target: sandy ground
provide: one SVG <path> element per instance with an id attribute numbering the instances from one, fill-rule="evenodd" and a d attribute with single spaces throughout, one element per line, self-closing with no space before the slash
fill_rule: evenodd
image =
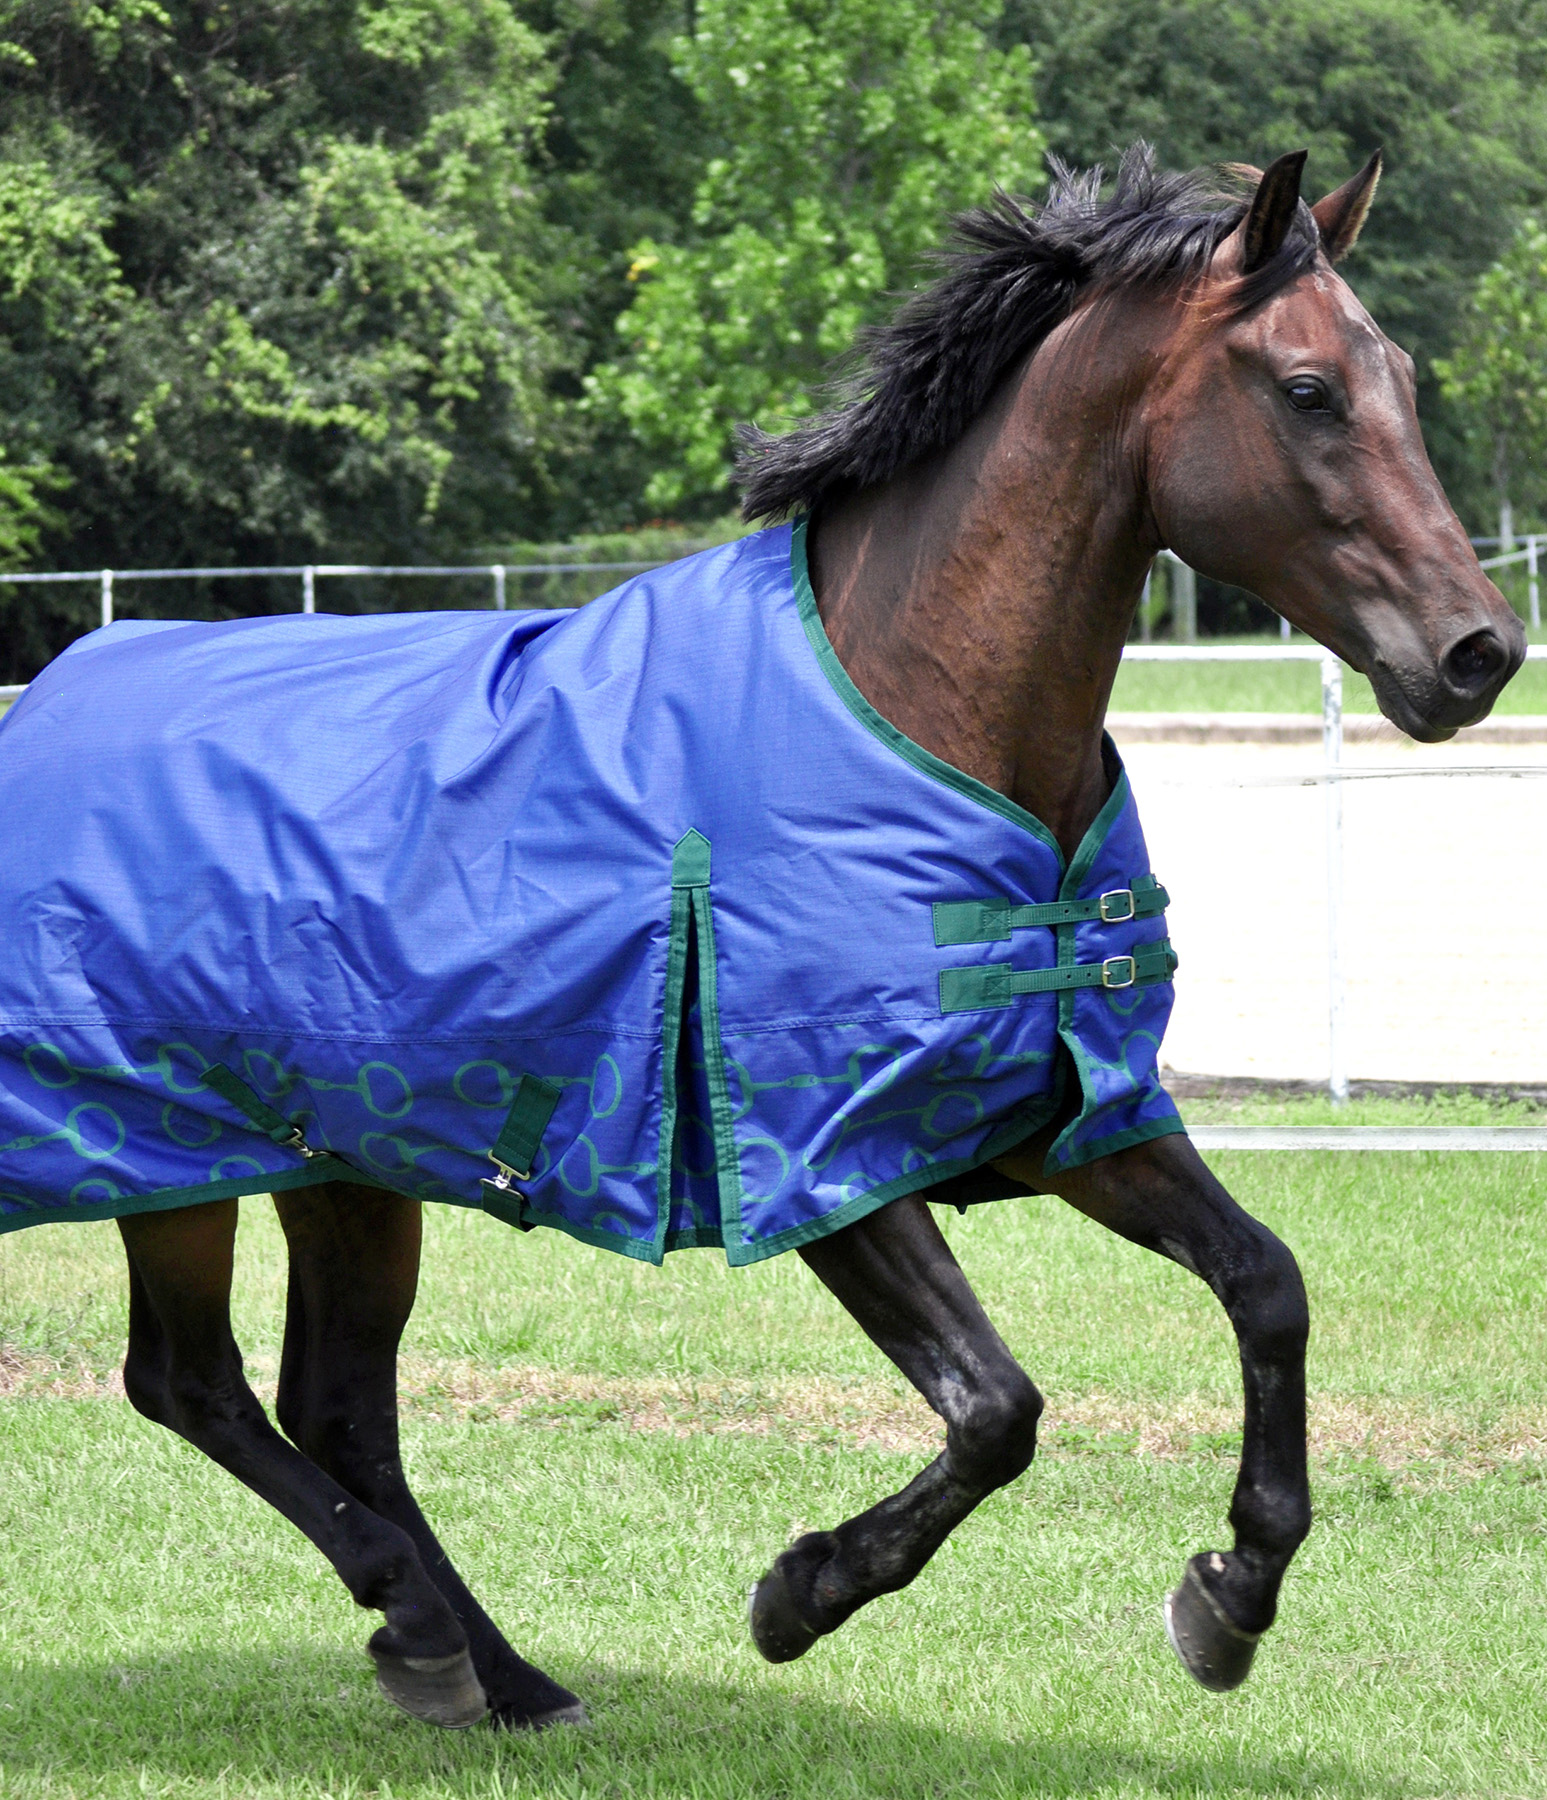
<path id="1" fill-rule="evenodd" d="M 1453 770 L 1499 764 L 1543 770 L 1542 776 L 1360 780 L 1344 783 L 1344 888 L 1342 928 L 1348 1071 L 1354 1079 L 1547 1083 L 1547 958 L 1542 948 L 1547 877 L 1547 744 L 1415 746 L 1405 741 L 1347 746 L 1346 767 Z M 1320 747 L 1307 745 L 1128 743 L 1119 737 L 1144 819 L 1154 869 L 1172 894 L 1171 935 L 1182 960 L 1164 1060 L 1177 1071 L 1239 1076 L 1324 1079 L 1328 1067 L 1327 900 L 1323 788 L 1276 784 L 1321 769 Z"/>

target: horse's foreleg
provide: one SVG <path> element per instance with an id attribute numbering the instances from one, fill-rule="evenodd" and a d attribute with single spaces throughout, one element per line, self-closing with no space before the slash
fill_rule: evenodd
<path id="1" fill-rule="evenodd" d="M 388 1693 L 414 1715 L 444 1726 L 466 1726 L 484 1715 L 486 1703 L 469 1658 L 466 1635 L 443 1595 L 427 1575 L 410 1535 L 369 1509 L 278 1434 L 246 1382 L 228 1316 L 237 1204 L 234 1200 L 124 1218 L 118 1221 L 130 1262 L 131 1316 L 124 1385 L 136 1409 L 181 1435 L 242 1481 L 304 1533 L 329 1560 L 358 1604 L 384 1611 L 387 1623 L 371 1638 L 371 1650 Z"/>
<path id="2" fill-rule="evenodd" d="M 990 1324 L 922 1198 L 897 1200 L 854 1226 L 801 1249 L 801 1255 L 873 1340 L 892 1359 L 946 1423 L 946 1450 L 905 1489 L 834 1530 L 803 1535 L 781 1555 L 754 1591 L 751 1612 L 753 1639 L 769 1661 L 791 1660 L 873 1598 L 909 1583 L 952 1531 L 987 1495 L 1022 1473 L 1032 1460 L 1042 1398 Z"/>
<path id="3" fill-rule="evenodd" d="M 1241 1209 L 1210 1173 L 1186 1137 L 1169 1136 L 1108 1156 L 1070 1173 L 1048 1179 L 1008 1158 L 999 1166 L 1057 1194 L 1122 1236 L 1170 1258 L 1208 1283 L 1224 1307 L 1237 1336 L 1244 1386 L 1243 1454 L 1229 1514 L 1235 1549 L 1195 1556 L 1167 1606 L 1168 1633 L 1184 1664 L 1203 1685 L 1223 1691 L 1246 1679 L 1258 1639 L 1273 1623 L 1282 1576 L 1312 1523 L 1306 1460 L 1305 1373 L 1309 1308 L 1295 1257 L 1275 1235 Z"/>
<path id="4" fill-rule="evenodd" d="M 576 1697 L 516 1654 L 461 1579 L 429 1526 L 408 1486 L 400 1458 L 396 1375 L 398 1343 L 414 1304 L 421 1244 L 421 1203 L 364 1186 L 330 1183 L 274 1197 L 289 1247 L 290 1284 L 277 1410 L 281 1426 L 302 1451 L 365 1505 L 409 1534 L 426 1569 L 462 1624 L 495 1723 L 516 1729 L 585 1721 L 585 1710 Z"/>

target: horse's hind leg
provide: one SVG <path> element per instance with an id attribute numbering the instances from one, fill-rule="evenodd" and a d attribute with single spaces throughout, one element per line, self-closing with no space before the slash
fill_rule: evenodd
<path id="1" fill-rule="evenodd" d="M 1229 1515 L 1235 1536 L 1234 1550 L 1195 1556 L 1167 1606 L 1167 1633 L 1186 1667 L 1205 1686 L 1222 1690 L 1237 1686 L 1248 1674 L 1258 1637 L 1272 1625 L 1284 1572 L 1312 1522 L 1307 1474 L 1304 1363 L 1309 1321 L 1305 1292 L 1294 1256 L 1276 1236 L 1242 1210 L 1212 1176 L 1186 1137 L 1172 1135 L 1119 1152 L 1052 1179 L 1039 1176 L 1040 1158 L 1005 1158 L 999 1166 L 1059 1195 L 1114 1231 L 1200 1275 L 1220 1299 L 1237 1334 L 1244 1389 L 1243 1455 Z"/>
<path id="2" fill-rule="evenodd" d="M 426 1569 L 463 1626 L 494 1722 L 514 1729 L 585 1721 L 579 1699 L 516 1654 L 462 1581 L 425 1519 L 407 1484 L 400 1459 L 396 1373 L 398 1344 L 415 1300 L 421 1240 L 421 1208 L 419 1202 L 364 1186 L 332 1183 L 274 1197 L 288 1241 L 290 1262 L 289 1302 L 277 1408 L 280 1425 L 302 1451 L 372 1511 L 409 1534 Z"/>
<path id="3" fill-rule="evenodd" d="M 278 1434 L 246 1382 L 228 1316 L 237 1204 L 234 1200 L 124 1218 L 118 1221 L 130 1263 L 130 1336 L 125 1368 L 126 1393 L 139 1411 L 181 1435 L 251 1488 L 302 1531 L 330 1561 L 357 1603 L 384 1611 L 387 1622 L 371 1639 L 371 1650 L 395 1700 L 416 1716 L 449 1727 L 470 1725 L 486 1713 L 461 1624 L 423 1567 L 410 1535 L 370 1510 Z"/>
<path id="4" fill-rule="evenodd" d="M 946 1423 L 946 1450 L 905 1489 L 835 1530 L 808 1534 L 786 1549 L 754 1591 L 751 1612 L 753 1638 L 764 1657 L 776 1662 L 794 1659 L 870 1599 L 909 1583 L 959 1522 L 989 1494 L 1022 1473 L 1032 1460 L 1042 1399 L 989 1322 L 923 1200 L 916 1196 L 895 1201 L 863 1221 L 802 1249 L 801 1255 L 874 1341 L 894 1361 Z"/>

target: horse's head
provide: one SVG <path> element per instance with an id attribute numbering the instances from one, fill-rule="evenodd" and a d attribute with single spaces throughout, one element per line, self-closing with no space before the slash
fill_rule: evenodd
<path id="1" fill-rule="evenodd" d="M 1487 579 L 1430 466 L 1416 415 L 1413 360 L 1382 333 L 1332 265 L 1353 246 L 1380 176 L 1379 154 L 1352 180 L 1308 210 L 1299 198 L 1303 152 L 1281 158 L 1261 177 L 1245 218 L 1215 251 L 1206 280 L 1192 292 L 1143 404 L 1148 492 L 1158 534 L 1185 560 L 1208 576 L 1247 588 L 1371 678 L 1383 713 L 1417 740 L 1438 741 L 1484 716 L 1525 655 L 1524 628 L 1498 589 Z M 1304 267 L 1257 298 L 1253 279 L 1293 249 L 1298 237 Z"/>

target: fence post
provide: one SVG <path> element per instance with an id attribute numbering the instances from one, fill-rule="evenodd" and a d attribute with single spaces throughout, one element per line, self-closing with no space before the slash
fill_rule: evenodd
<path id="1" fill-rule="evenodd" d="M 494 605 L 496 610 L 506 610 L 506 588 L 505 584 L 506 570 L 503 565 L 493 565 L 491 572 L 493 577 L 494 597 Z"/>
<path id="2" fill-rule="evenodd" d="M 101 625 L 105 627 L 111 624 L 114 618 L 113 582 L 114 572 L 110 569 L 102 569 L 100 580 L 101 604 Z"/>
<path id="3" fill-rule="evenodd" d="M 1291 637 L 1291 624 L 1286 616 L 1280 615 L 1279 622 L 1279 636 L 1281 641 L 1288 642 Z"/>
<path id="4" fill-rule="evenodd" d="M 308 565 L 303 568 L 303 613 L 310 614 L 315 613 L 315 592 L 314 581 L 315 571 L 313 566 Z"/>
<path id="5" fill-rule="evenodd" d="M 1540 629 L 1541 616 L 1538 574 L 1538 538 L 1534 535 L 1527 537 L 1527 560 L 1528 582 L 1529 622 L 1532 629 Z"/>
<path id="6" fill-rule="evenodd" d="M 1344 987 L 1340 950 L 1340 923 L 1343 869 L 1341 756 L 1343 735 L 1341 663 L 1328 652 L 1321 662 L 1324 766 L 1324 812 L 1327 889 L 1327 959 L 1329 1039 L 1329 1093 L 1335 1106 L 1347 1101 L 1349 1088 L 1344 1037 Z"/>
<path id="7" fill-rule="evenodd" d="M 1178 558 L 1173 560 L 1171 568 L 1174 634 L 1179 641 L 1190 644 L 1197 642 L 1197 602 L 1195 570 Z"/>

